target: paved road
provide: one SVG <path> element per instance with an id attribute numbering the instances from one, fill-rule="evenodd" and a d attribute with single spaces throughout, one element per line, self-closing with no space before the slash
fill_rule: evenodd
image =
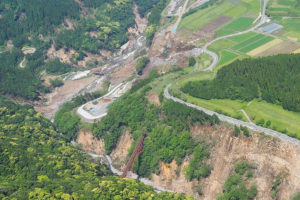
<path id="1" fill-rule="evenodd" d="M 253 131 L 258 132 L 262 132 L 268 135 L 279 139 L 285 142 L 287 142 L 291 143 L 300 147 L 300 140 L 295 139 L 288 136 L 279 132 L 250 123 L 226 116 L 213 111 L 207 109 L 184 101 L 178 98 L 171 96 L 168 91 L 171 84 L 170 84 L 165 88 L 164 93 L 165 98 L 169 99 L 174 101 L 196 109 L 202 111 L 211 116 L 213 115 L 217 115 L 220 120 L 238 126 L 243 126 L 248 128 Z"/>

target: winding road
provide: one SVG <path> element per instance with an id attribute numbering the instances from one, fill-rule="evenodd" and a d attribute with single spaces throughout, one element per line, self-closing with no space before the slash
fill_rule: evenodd
<path id="1" fill-rule="evenodd" d="M 210 116 L 215 115 L 222 121 L 238 126 L 243 126 L 248 128 L 253 131 L 257 132 L 261 132 L 273 137 L 280 139 L 282 141 L 291 143 L 300 147 L 300 140 L 290 137 L 285 134 L 266 128 L 256 125 L 252 123 L 242 121 L 210 110 L 190 103 L 184 101 L 171 95 L 170 96 L 169 89 L 171 85 L 170 83 L 166 88 L 165 87 L 164 94 L 165 98 L 169 99 L 195 109 L 202 111 Z M 217 65 L 218 61 L 218 55 L 215 53 L 207 49 L 208 46 L 219 40 L 227 38 L 244 34 L 253 31 L 268 21 L 269 19 L 265 14 L 268 1 L 269 0 L 264 0 L 263 3 L 263 7 L 261 13 L 260 21 L 255 25 L 249 29 L 247 30 L 232 34 L 220 37 L 217 38 L 209 42 L 201 49 L 201 53 L 206 53 L 210 55 L 213 59 L 213 61 L 210 65 L 210 66 L 204 69 L 203 71 L 210 71 Z"/>

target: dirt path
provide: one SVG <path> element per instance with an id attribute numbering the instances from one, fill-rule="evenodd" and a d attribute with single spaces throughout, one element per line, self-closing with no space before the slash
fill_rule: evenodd
<path id="1" fill-rule="evenodd" d="M 248 115 L 245 111 L 244 109 L 239 110 L 243 113 L 246 118 L 247 118 L 248 122 L 253 124 L 253 123 Z"/>
<path id="2" fill-rule="evenodd" d="M 24 63 L 26 60 L 25 56 L 19 65 L 20 68 L 25 68 Z"/>
<path id="3" fill-rule="evenodd" d="M 186 0 L 183 6 L 183 8 L 181 12 L 178 16 L 176 23 L 174 25 L 173 29 L 170 31 L 174 34 L 176 32 L 177 28 L 181 21 L 183 15 L 185 14 L 187 5 L 188 5 L 189 0 Z"/>

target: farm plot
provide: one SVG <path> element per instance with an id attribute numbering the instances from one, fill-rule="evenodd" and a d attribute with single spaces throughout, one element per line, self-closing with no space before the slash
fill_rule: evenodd
<path id="1" fill-rule="evenodd" d="M 230 2 L 226 1 L 224 1 L 220 4 L 214 5 L 205 9 L 202 9 L 182 19 L 182 20 L 179 26 L 179 29 L 183 29 L 182 28 L 190 30 L 196 30 L 203 27 L 205 25 L 220 17 L 221 16 L 225 16 L 222 14 L 232 9 L 234 6 L 235 5 Z"/>
<path id="2" fill-rule="evenodd" d="M 255 42 L 254 42 L 247 46 L 239 50 L 240 51 L 244 53 L 250 52 L 251 51 L 271 41 L 275 38 L 272 37 L 266 36 L 265 37 Z"/>
<path id="3" fill-rule="evenodd" d="M 272 17 L 285 16 L 300 16 L 300 10 L 299 12 L 300 5 L 299 1 L 295 0 L 272 0 L 274 1 L 270 1 L 269 6 L 267 11 L 268 15 Z"/>
<path id="4" fill-rule="evenodd" d="M 221 58 L 218 64 L 219 65 L 221 66 L 231 62 L 236 59 L 239 55 L 236 54 L 229 51 L 224 50 L 222 51 L 221 52 Z"/>
<path id="5" fill-rule="evenodd" d="M 300 45 L 294 42 L 289 41 L 285 41 L 271 47 L 264 51 L 260 53 L 255 55 L 255 57 L 268 56 L 280 54 L 288 54 L 294 52 L 298 49 L 300 48 Z M 270 42 L 272 42 L 276 40 L 276 39 L 272 41 Z M 266 46 L 268 44 L 267 42 Z M 248 54 L 249 55 L 250 51 Z M 300 51 L 299 52 L 300 54 Z"/>
<path id="6" fill-rule="evenodd" d="M 218 30 L 217 32 L 217 36 L 221 36 L 230 34 L 236 32 L 248 29 L 252 24 L 254 20 L 253 18 L 245 17 L 241 17 L 237 19 L 228 24 L 224 27 Z"/>
<path id="7" fill-rule="evenodd" d="M 287 37 L 288 38 L 296 41 L 300 41 L 300 19 L 298 18 L 294 18 L 296 19 L 285 19 L 281 20 L 281 24 L 282 24 L 284 28 L 282 29 L 286 31 L 286 32 L 283 36 Z"/>
<path id="8" fill-rule="evenodd" d="M 214 5 L 204 9 L 200 9 L 194 13 L 183 18 L 179 26 L 179 29 L 197 30 L 212 22 L 212 21 L 221 17 L 228 17 L 232 19 L 228 26 L 226 30 L 224 30 L 224 34 L 233 29 L 238 29 L 237 24 L 241 24 L 243 25 L 249 26 L 250 21 L 253 22 L 254 18 L 256 18 L 259 12 L 259 1 L 255 0 L 237 0 L 233 2 L 229 1 L 222 1 Z M 234 2 L 238 2 L 238 5 Z M 221 26 L 217 27 L 218 28 Z"/>
<path id="9" fill-rule="evenodd" d="M 279 39 L 275 39 L 265 44 L 258 47 L 259 48 L 254 49 L 246 54 L 253 57 L 255 56 L 262 53 L 271 48 L 274 46 L 275 46 L 281 43 L 283 41 Z"/>
<path id="10" fill-rule="evenodd" d="M 243 41 L 232 47 L 233 50 L 238 50 L 250 44 L 252 44 L 252 43 L 257 41 L 265 37 L 263 36 L 265 35 L 259 34 L 255 34 L 254 36 L 249 38 L 249 39 Z"/>

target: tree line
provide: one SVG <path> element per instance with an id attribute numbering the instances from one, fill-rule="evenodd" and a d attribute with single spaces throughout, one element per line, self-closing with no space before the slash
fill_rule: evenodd
<path id="1" fill-rule="evenodd" d="M 0 199 L 68 199 L 156 199 L 160 200 L 169 199 L 176 199 L 181 200 L 188 199 L 192 199 L 192 197 L 164 192 L 159 194 L 154 192 L 153 188 L 135 180 L 121 179 L 113 176 L 106 166 L 92 161 L 83 153 L 66 141 L 66 139 L 57 132 L 51 122 L 35 112 L 33 108 L 29 106 L 23 106 L 13 103 L 0 95 L 0 188 Z"/>
<path id="2" fill-rule="evenodd" d="M 163 101 L 163 104 L 159 107 L 149 103 L 145 96 L 151 88 L 149 84 L 155 77 L 155 73 L 151 72 L 150 78 L 136 84 L 140 87 L 133 87 L 132 90 L 124 95 L 110 106 L 108 113 L 103 119 L 94 126 L 93 133 L 97 138 L 104 138 L 106 153 L 110 154 L 115 147 L 120 137 L 125 130 L 129 130 L 136 142 L 140 136 L 145 133 L 146 135 L 144 148 L 144 152 L 139 156 L 134 166 L 134 171 L 142 176 L 147 177 L 154 173 L 158 173 L 160 161 L 169 163 L 175 160 L 177 164 L 181 164 L 183 160 L 187 155 L 191 155 L 196 147 L 201 148 L 208 147 L 203 144 L 195 141 L 191 138 L 190 127 L 199 124 L 207 124 L 214 125 L 219 123 L 219 119 L 215 116 L 209 116 L 202 112 L 172 101 Z M 196 156 L 195 164 L 189 168 L 193 175 L 189 175 L 190 179 L 196 178 L 199 179 L 210 174 L 210 167 L 206 163 L 208 156 Z M 204 174 L 192 173 L 197 170 L 207 171 Z"/>
<path id="3" fill-rule="evenodd" d="M 187 83 L 182 89 L 182 91 L 191 95 L 192 96 L 205 99 L 233 99 L 231 100 L 240 99 L 246 101 L 250 101 L 256 98 L 264 100 L 270 103 L 282 105 L 284 109 L 292 111 L 300 112 L 300 54 L 291 54 L 289 55 L 278 55 L 255 59 L 251 58 L 236 61 L 224 67 L 218 71 L 216 78 L 210 81 L 199 81 Z"/>

